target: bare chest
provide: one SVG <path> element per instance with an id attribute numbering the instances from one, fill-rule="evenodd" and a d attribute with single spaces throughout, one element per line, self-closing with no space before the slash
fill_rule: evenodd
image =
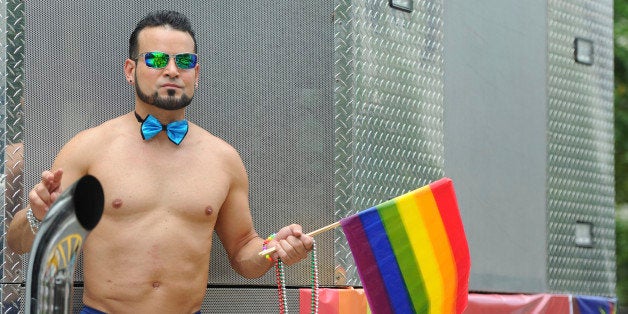
<path id="1" fill-rule="evenodd" d="M 133 216 L 142 215 L 149 215 L 158 211 L 165 212 L 170 216 L 179 217 L 184 220 L 195 221 L 215 221 L 219 210 L 228 194 L 230 178 L 219 159 L 208 156 L 197 155 L 192 152 L 155 154 L 149 150 L 138 149 L 136 153 L 108 153 L 90 168 L 90 173 L 100 180 L 105 194 L 105 216 L 122 219 Z"/>

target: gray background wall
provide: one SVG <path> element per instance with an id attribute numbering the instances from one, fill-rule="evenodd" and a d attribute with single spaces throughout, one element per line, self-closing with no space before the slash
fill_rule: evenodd
<path id="1" fill-rule="evenodd" d="M 331 3 L 309 2 L 286 6 L 279 2 L 254 3 L 243 1 L 219 5 L 209 2 L 193 5 L 188 2 L 137 3 L 104 2 L 68 3 L 55 12 L 48 4 L 30 4 L 26 13 L 26 85 L 26 186 L 31 186 L 38 180 L 41 171 L 48 168 L 61 145 L 82 129 L 95 126 L 115 116 L 133 110 L 133 91 L 124 81 L 123 64 L 127 56 L 129 35 L 138 20 L 152 9 L 175 9 L 188 15 L 197 34 L 200 70 L 199 88 L 188 113 L 189 119 L 230 143 L 240 152 L 249 174 L 251 207 L 257 231 L 263 236 L 295 221 L 311 229 L 333 221 L 333 169 L 332 44 Z M 245 280 L 232 271 L 221 244 L 215 243 L 209 281 L 214 284 L 274 284 L 273 272 L 258 280 Z M 309 270 L 304 262 L 287 274 L 288 284 L 308 283 Z M 333 245 L 331 234 L 319 238 L 320 256 L 332 256 Z M 330 284 L 333 277 L 332 259 L 326 258 L 321 266 L 321 279 Z M 83 279 L 80 267 L 77 280 Z M 96 21 L 82 17 L 93 16 Z"/>
<path id="2" fill-rule="evenodd" d="M 519 2 L 513 1 L 444 1 L 444 26 L 444 94 L 445 173 L 454 179 L 470 244 L 472 260 L 471 289 L 483 291 L 574 293 L 611 296 L 615 294 L 614 222 L 612 1 L 552 0 Z M 574 58 L 574 41 L 577 37 L 593 43 L 593 65 L 577 63 Z M 586 247 L 575 245 L 577 223 L 591 224 L 593 244 Z"/>
<path id="3" fill-rule="evenodd" d="M 444 39 L 444 83 L 445 173 L 454 179 L 471 249 L 472 265 L 471 287 L 480 290 L 540 292 L 546 291 L 546 230 L 547 112 L 547 36 L 548 26 L 547 1 L 444 1 L 445 34 Z"/>

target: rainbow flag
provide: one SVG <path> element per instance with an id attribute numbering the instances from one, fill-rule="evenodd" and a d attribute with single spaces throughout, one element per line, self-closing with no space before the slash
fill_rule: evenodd
<path id="1" fill-rule="evenodd" d="M 470 259 L 468 246 L 451 179 L 444 178 L 428 185 L 341 220 L 341 224 L 355 261 L 372 313 L 462 313 L 467 306 Z"/>

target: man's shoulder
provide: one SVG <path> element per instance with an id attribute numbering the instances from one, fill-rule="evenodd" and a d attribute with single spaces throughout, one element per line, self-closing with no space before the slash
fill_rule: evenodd
<path id="1" fill-rule="evenodd" d="M 191 126 L 198 130 L 194 130 L 197 135 L 194 145 L 201 150 L 210 151 L 214 154 L 222 155 L 223 157 L 230 158 L 234 158 L 239 159 L 239 154 L 237 150 L 230 143 L 216 135 L 215 135 L 208 131 L 197 125 L 192 124 Z"/>
<path id="2" fill-rule="evenodd" d="M 190 123 L 190 130 L 194 132 L 198 136 L 197 139 L 199 142 L 199 144 L 210 147 L 224 149 L 233 149 L 232 145 L 225 140 L 216 135 L 213 134 L 209 131 L 195 124 Z"/>
<path id="3" fill-rule="evenodd" d="M 99 125 L 83 130 L 76 134 L 75 139 L 79 139 L 87 137 L 98 137 L 105 136 L 115 130 L 114 124 L 116 119 L 114 119 L 105 122 Z"/>
<path id="4" fill-rule="evenodd" d="M 119 117 L 112 119 L 93 127 L 80 131 L 65 145 L 75 145 L 91 147 L 92 146 L 101 146 L 105 145 L 113 140 L 120 135 L 120 134 L 124 129 L 121 117 Z"/>

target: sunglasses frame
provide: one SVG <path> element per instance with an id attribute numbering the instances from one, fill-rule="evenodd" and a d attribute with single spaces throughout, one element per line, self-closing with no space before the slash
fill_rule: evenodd
<path id="1" fill-rule="evenodd" d="M 158 51 L 148 51 L 150 52 L 139 53 L 135 61 L 139 60 L 140 56 L 144 58 L 144 62 L 147 67 L 155 69 L 162 69 L 166 67 L 169 62 L 171 57 L 174 57 L 175 63 L 178 69 L 187 70 L 192 69 L 196 66 L 198 57 L 197 53 L 180 53 L 172 55 L 164 52 Z M 156 53 L 160 53 L 165 55 L 167 59 L 165 64 L 163 67 L 159 67 L 149 64 L 148 60 L 145 55 L 152 54 Z M 193 56 L 193 66 L 188 68 L 184 67 L 181 67 L 180 63 L 178 59 L 183 55 L 189 55 Z"/>

